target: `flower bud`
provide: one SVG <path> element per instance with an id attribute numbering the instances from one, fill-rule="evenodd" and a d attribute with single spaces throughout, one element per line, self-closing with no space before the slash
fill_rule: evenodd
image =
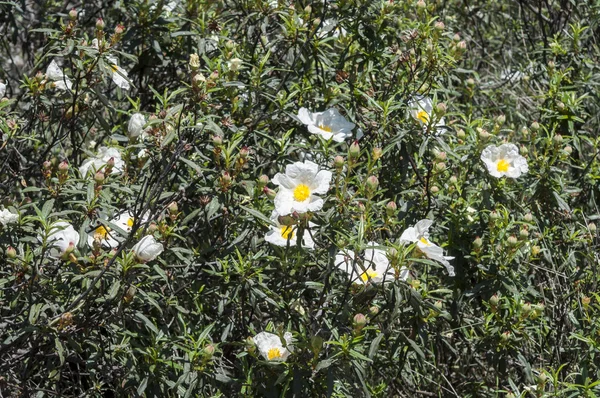
<path id="1" fill-rule="evenodd" d="M 424 0 L 419 0 L 416 4 L 416 6 L 418 9 L 422 9 L 426 8 L 426 4 Z"/>
<path id="2" fill-rule="evenodd" d="M 459 129 L 456 134 L 457 134 L 457 138 L 461 139 L 465 139 L 466 137 L 466 133 L 463 131 L 465 130 Z"/>
<path id="3" fill-rule="evenodd" d="M 526 228 L 522 228 L 519 233 L 520 238 L 523 239 L 527 239 L 529 237 L 529 233 L 527 229 Z"/>
<path id="4" fill-rule="evenodd" d="M 206 357 L 208 358 L 212 358 L 213 354 L 214 356 L 215 349 L 214 345 L 210 344 L 208 344 L 208 345 L 204 347 L 203 351 Z"/>
<path id="5" fill-rule="evenodd" d="M 496 294 L 495 294 L 491 296 L 489 302 L 490 306 L 495 307 L 497 307 L 500 301 L 500 297 Z"/>
<path id="6" fill-rule="evenodd" d="M 478 131 L 480 139 L 485 140 L 489 139 L 490 138 L 490 134 L 487 130 L 480 128 L 478 128 Z"/>
<path id="7" fill-rule="evenodd" d="M 268 176 L 263 174 L 258 178 L 258 182 L 257 184 L 259 188 L 260 189 L 264 188 L 268 183 L 269 182 L 269 178 Z"/>
<path id="8" fill-rule="evenodd" d="M 466 42 L 463 40 L 461 41 L 457 44 L 457 48 L 460 50 L 465 50 L 467 47 Z"/>
<path id="9" fill-rule="evenodd" d="M 355 330 L 360 331 L 367 323 L 368 322 L 366 316 L 360 313 L 354 316 L 353 321 L 353 325 L 355 329 Z"/>
<path id="10" fill-rule="evenodd" d="M 69 169 L 69 165 L 66 161 L 62 161 L 60 164 L 59 162 L 58 171 L 62 173 L 66 173 Z"/>
<path id="11" fill-rule="evenodd" d="M 443 31 L 445 28 L 445 24 L 443 23 L 444 22 L 438 21 L 434 24 L 434 28 L 439 31 Z"/>
<path id="12" fill-rule="evenodd" d="M 556 106 L 558 110 L 562 112 L 565 108 L 565 104 L 563 102 L 559 101 L 560 102 L 557 102 Z"/>
<path id="13" fill-rule="evenodd" d="M 557 146 L 563 143 L 563 139 L 562 135 L 558 134 L 556 134 L 555 136 L 554 134 L 553 140 L 552 138 L 554 144 Z"/>
<path id="14" fill-rule="evenodd" d="M 456 184 L 458 180 L 457 181 L 457 177 L 453 175 L 453 176 L 450 177 L 449 182 L 452 184 Z"/>
<path id="15" fill-rule="evenodd" d="M 244 147 L 240 148 L 239 154 L 241 158 L 246 159 L 248 157 L 249 153 L 250 152 L 248 147 L 246 146 L 242 146 Z"/>
<path id="16" fill-rule="evenodd" d="M 203 83 L 207 81 L 206 80 L 205 76 L 201 73 L 197 73 L 193 78 L 193 84 L 197 86 L 199 86 Z"/>
<path id="17" fill-rule="evenodd" d="M 43 164 L 43 169 L 48 170 L 50 170 L 52 166 L 52 163 L 49 161 L 44 161 Z"/>
<path id="18" fill-rule="evenodd" d="M 101 171 L 99 171 L 95 173 L 94 177 L 94 181 L 98 184 L 102 184 L 104 181 L 105 180 L 105 176 L 103 172 Z"/>
<path id="19" fill-rule="evenodd" d="M 436 160 L 441 161 L 446 161 L 447 157 L 447 156 L 446 152 L 442 151 L 435 150 L 437 151 L 434 152 L 435 158 Z"/>
<path id="20" fill-rule="evenodd" d="M 130 286 L 129 286 L 125 293 L 123 298 L 126 303 L 130 303 L 133 299 L 136 293 L 137 289 L 137 287 L 133 285 L 132 285 Z"/>
<path id="21" fill-rule="evenodd" d="M 438 186 L 434 185 L 430 188 L 430 192 L 433 194 L 437 194 L 439 191 L 440 190 Z"/>
<path id="22" fill-rule="evenodd" d="M 508 245 L 512 247 L 516 246 L 518 242 L 517 238 L 513 235 L 512 235 L 508 237 L 507 241 Z"/>
<path id="23" fill-rule="evenodd" d="M 523 316 L 526 317 L 531 313 L 532 309 L 532 305 L 529 303 L 524 303 L 521 308 Z"/>
<path id="24" fill-rule="evenodd" d="M 563 149 L 565 153 L 569 156 L 572 154 L 573 150 L 573 148 L 569 145 L 568 145 Z"/>
<path id="25" fill-rule="evenodd" d="M 532 131 L 537 132 L 540 128 L 539 122 L 535 121 L 531 124 L 530 128 Z"/>
<path id="26" fill-rule="evenodd" d="M 502 114 L 496 117 L 496 123 L 501 126 L 502 125 L 504 124 L 506 120 L 506 116 Z"/>
<path id="27" fill-rule="evenodd" d="M 382 157 L 383 152 L 381 148 L 377 147 L 373 149 L 372 155 L 373 161 L 376 161 Z"/>
<path id="28" fill-rule="evenodd" d="M 500 338 L 502 342 L 507 342 L 510 338 L 510 331 L 506 331 L 500 335 Z"/>
<path id="29" fill-rule="evenodd" d="M 15 248 L 11 246 L 8 246 L 6 250 L 6 254 L 9 259 L 13 259 L 17 257 L 17 253 Z"/>
<path id="30" fill-rule="evenodd" d="M 490 220 L 492 220 L 492 221 L 500 219 L 500 215 L 495 210 L 490 213 Z"/>
<path id="31" fill-rule="evenodd" d="M 443 103 L 438 103 L 436 106 L 436 111 L 439 116 L 441 116 L 445 115 L 447 111 L 447 107 L 445 103 L 441 102 Z"/>
<path id="32" fill-rule="evenodd" d="M 470 78 L 466 80 L 466 85 L 469 87 L 474 87 L 476 83 L 474 79 L 472 78 Z"/>
<path id="33" fill-rule="evenodd" d="M 476 237 L 476 238 L 473 242 L 474 247 L 477 248 L 481 248 L 483 244 L 483 242 L 481 238 L 480 237 Z"/>
<path id="34" fill-rule="evenodd" d="M 254 354 L 256 350 L 256 345 L 253 338 L 252 337 L 248 337 L 246 340 L 246 346 L 247 350 L 250 354 Z"/>
<path id="35" fill-rule="evenodd" d="M 69 18 L 72 20 L 76 20 L 78 15 L 78 14 L 77 10 L 73 9 L 72 8 L 69 12 Z"/>
<path id="36" fill-rule="evenodd" d="M 264 187 L 263 191 L 269 199 L 273 200 L 275 198 L 276 194 L 277 193 L 273 190 L 267 187 Z"/>
<path id="37" fill-rule="evenodd" d="M 109 158 L 109 159 L 106 164 L 107 166 L 107 170 L 108 168 L 112 169 L 113 168 L 115 164 L 115 160 L 114 157 L 113 157 Z"/>
<path id="38" fill-rule="evenodd" d="M 436 170 L 439 172 L 441 172 L 445 170 L 446 168 L 446 166 L 444 162 L 440 162 L 435 165 Z"/>
<path id="39" fill-rule="evenodd" d="M 221 136 L 216 135 L 212 137 L 212 141 L 214 146 L 217 147 L 221 146 L 223 144 L 223 140 Z"/>
<path id="40" fill-rule="evenodd" d="M 168 209 L 169 213 L 173 214 L 177 214 L 178 212 L 178 206 L 177 202 L 173 201 L 168 205 Z"/>
<path id="41" fill-rule="evenodd" d="M 115 28 L 114 34 L 115 33 L 116 35 L 120 35 L 124 33 L 125 29 L 124 25 L 120 24 L 118 24 Z"/>
<path id="42" fill-rule="evenodd" d="M 533 220 L 533 215 L 531 213 L 527 213 L 523 218 L 525 222 L 531 223 Z"/>
<path id="43" fill-rule="evenodd" d="M 218 70 L 217 72 L 216 70 L 214 71 L 209 75 L 209 79 L 213 81 L 217 80 L 219 76 Z"/>
<path id="44" fill-rule="evenodd" d="M 343 157 L 338 155 L 338 156 L 335 157 L 333 162 L 336 169 L 336 170 L 341 171 L 344 165 L 345 161 Z"/>
<path id="45" fill-rule="evenodd" d="M 360 154 L 360 147 L 358 143 L 359 142 L 355 140 L 350 146 L 349 148 L 348 157 L 353 160 L 355 160 Z"/>
<path id="46" fill-rule="evenodd" d="M 102 18 L 98 18 L 95 25 L 97 30 L 99 31 L 103 31 L 105 26 L 105 24 Z"/>
<path id="47" fill-rule="evenodd" d="M 379 182 L 376 176 L 371 176 L 367 178 L 366 183 L 367 190 L 371 191 L 372 192 L 378 189 Z"/>
<path id="48" fill-rule="evenodd" d="M 199 69 L 200 67 L 200 60 L 198 54 L 194 53 L 195 54 L 191 54 L 189 60 L 189 65 L 191 69 L 191 70 L 195 71 Z"/>
<path id="49" fill-rule="evenodd" d="M 238 58 L 232 58 L 228 63 L 228 67 L 232 72 L 236 72 L 237 71 L 241 68 L 242 64 L 242 60 Z"/>
<path id="50" fill-rule="evenodd" d="M 596 233 L 597 229 L 596 225 L 594 224 L 596 223 L 589 223 L 588 228 L 591 233 Z"/>
<path id="51" fill-rule="evenodd" d="M 397 206 L 395 202 L 393 201 L 391 201 L 386 204 L 386 214 L 389 216 L 393 216 L 397 210 Z"/>
<path id="52" fill-rule="evenodd" d="M 370 315 L 373 316 L 377 315 L 379 313 L 380 309 L 378 306 L 374 305 L 370 307 L 369 310 Z"/>

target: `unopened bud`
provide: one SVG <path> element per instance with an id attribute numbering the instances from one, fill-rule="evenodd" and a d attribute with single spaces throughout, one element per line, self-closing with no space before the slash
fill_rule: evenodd
<path id="1" fill-rule="evenodd" d="M 94 177 L 94 181 L 99 184 L 103 183 L 105 179 L 105 176 L 103 172 L 101 171 L 99 171 L 95 173 Z"/>
<path id="2" fill-rule="evenodd" d="M 221 146 L 223 144 L 223 140 L 221 136 L 216 135 L 212 137 L 212 141 L 214 146 L 217 147 Z"/>
<path id="3" fill-rule="evenodd" d="M 173 201 L 168 206 L 168 211 L 172 214 L 177 214 L 178 212 L 178 206 L 177 202 Z"/>
<path id="4" fill-rule="evenodd" d="M 495 210 L 490 213 L 490 219 L 492 220 L 496 220 L 500 219 L 500 216 L 497 211 L 496 212 Z"/>
<path id="5" fill-rule="evenodd" d="M 248 147 L 247 146 L 243 146 L 240 150 L 239 153 L 240 157 L 244 159 L 246 159 L 248 157 L 249 153 L 250 152 Z"/>
<path id="6" fill-rule="evenodd" d="M 559 145 L 563 142 L 563 138 L 562 135 L 558 134 L 556 134 L 555 136 L 554 134 L 553 140 L 552 138 L 554 144 L 558 146 Z"/>
<path id="7" fill-rule="evenodd" d="M 198 70 L 200 66 L 200 60 L 198 54 L 194 54 L 196 53 L 190 55 L 189 64 L 190 68 L 195 71 L 196 70 Z"/>
<path id="8" fill-rule="evenodd" d="M 386 208 L 386 214 L 389 216 L 393 216 L 397 210 L 397 206 L 395 202 L 393 201 L 391 201 L 387 203 Z"/>
<path id="9" fill-rule="evenodd" d="M 381 148 L 377 147 L 373 149 L 372 156 L 373 160 L 376 161 L 382 157 L 383 152 Z"/>
<path id="10" fill-rule="evenodd" d="M 436 106 L 436 111 L 439 116 L 441 116 L 445 115 L 447 111 L 447 107 L 445 103 L 441 102 L 443 103 L 438 103 Z"/>
<path id="11" fill-rule="evenodd" d="M 419 0 L 416 5 L 417 8 L 420 9 L 424 9 L 426 6 L 426 4 L 424 0 Z"/>
<path id="12" fill-rule="evenodd" d="M 466 85 L 470 87 L 474 87 L 476 83 L 474 79 L 472 78 L 468 78 L 465 83 L 466 83 Z"/>
<path id="13" fill-rule="evenodd" d="M 214 345 L 210 344 L 206 345 L 203 350 L 206 357 L 210 358 L 214 355 L 215 349 Z"/>
<path id="14" fill-rule="evenodd" d="M 357 159 L 360 154 L 360 147 L 357 140 L 356 142 L 356 140 L 350 145 L 348 155 L 350 159 Z"/>
<path id="15" fill-rule="evenodd" d="M 6 254 L 9 259 L 13 259 L 17 257 L 17 253 L 15 248 L 11 246 L 8 246 L 6 250 Z"/>
<path id="16" fill-rule="evenodd" d="M 69 12 L 69 18 L 72 20 L 76 20 L 78 15 L 78 14 L 77 10 L 73 9 L 72 8 Z"/>
<path id="17" fill-rule="evenodd" d="M 449 182 L 452 184 L 456 184 L 458 180 L 457 181 L 457 177 L 453 175 L 453 176 L 450 177 Z"/>
<path id="18" fill-rule="evenodd" d="M 489 139 L 490 138 L 490 134 L 487 130 L 480 128 L 479 127 L 478 131 L 480 139 L 485 140 Z"/>
<path id="19" fill-rule="evenodd" d="M 124 25 L 120 24 L 118 24 L 115 28 L 114 34 L 115 33 L 116 35 L 120 35 L 124 33 L 125 29 Z"/>
<path id="20" fill-rule="evenodd" d="M 532 131 L 537 132 L 540 128 L 540 124 L 536 121 L 535 121 L 531 124 L 530 128 Z"/>
<path id="21" fill-rule="evenodd" d="M 258 185 L 259 189 L 261 189 L 265 187 L 268 183 L 269 182 L 269 178 L 268 176 L 263 174 L 258 179 Z"/>
<path id="22" fill-rule="evenodd" d="M 518 243 L 518 242 L 517 238 L 513 235 L 512 235 L 508 237 L 507 242 L 509 246 L 513 247 L 517 245 Z"/>
<path id="23" fill-rule="evenodd" d="M 273 190 L 267 187 L 266 186 L 263 190 L 263 191 L 269 199 L 273 200 L 275 198 L 276 194 L 277 193 Z"/>
<path id="24" fill-rule="evenodd" d="M 530 213 L 526 213 L 528 214 L 525 214 L 523 218 L 525 222 L 531 223 L 533 220 L 533 215 Z"/>
<path id="25" fill-rule="evenodd" d="M 50 170 L 52 166 L 52 163 L 49 161 L 44 161 L 43 164 L 43 168 L 46 170 Z"/>
<path id="26" fill-rule="evenodd" d="M 107 162 L 107 168 L 111 168 L 111 169 L 113 168 L 115 164 L 115 160 L 114 157 L 111 157 Z"/>
<path id="27" fill-rule="evenodd" d="M 447 159 L 447 155 L 446 152 L 442 151 L 440 151 L 436 150 L 434 153 L 435 159 L 439 161 L 444 161 Z"/>
<path id="28" fill-rule="evenodd" d="M 595 233 L 597 230 L 596 224 L 594 223 L 589 223 L 588 226 L 588 228 L 591 233 Z"/>
<path id="29" fill-rule="evenodd" d="M 457 44 L 457 48 L 460 50 L 465 50 L 467 47 L 466 42 L 463 40 L 461 41 Z"/>
<path id="30" fill-rule="evenodd" d="M 210 80 L 214 81 L 218 79 L 219 75 L 218 70 L 217 72 L 216 70 L 212 72 L 209 77 Z"/>
<path id="31" fill-rule="evenodd" d="M 510 338 L 510 333 L 508 330 L 500 335 L 500 338 L 502 342 L 507 342 Z"/>
<path id="32" fill-rule="evenodd" d="M 520 238 L 523 239 L 527 239 L 529 237 L 529 233 L 527 229 L 526 228 L 522 228 L 519 233 Z"/>
<path id="33" fill-rule="evenodd" d="M 430 192 L 433 194 L 437 194 L 439 191 L 440 190 L 438 186 L 434 185 L 430 188 Z"/>
<path id="34" fill-rule="evenodd" d="M 457 32 L 456 35 L 455 33 L 452 39 L 453 41 L 458 42 L 461 40 L 460 36 Z"/>
<path id="35" fill-rule="evenodd" d="M 479 237 L 477 237 L 473 242 L 473 244 L 475 248 L 479 248 L 482 247 L 483 243 L 482 239 Z"/>
<path id="36" fill-rule="evenodd" d="M 440 172 L 445 170 L 446 168 L 446 166 L 444 162 L 440 162 L 435 165 L 436 170 Z"/>
<path id="37" fill-rule="evenodd" d="M 496 123 L 501 126 L 502 125 L 504 124 L 506 120 L 506 116 L 504 115 L 500 115 L 496 117 Z"/>
<path id="38" fill-rule="evenodd" d="M 376 176 L 371 176 L 367 178 L 366 182 L 366 186 L 369 191 L 373 192 L 373 191 L 377 190 L 379 183 L 379 182 Z"/>
<path id="39" fill-rule="evenodd" d="M 343 157 L 338 155 L 338 156 L 335 157 L 333 163 L 334 163 L 334 167 L 339 171 L 343 168 L 345 161 Z"/>
<path id="40" fill-rule="evenodd" d="M 98 31 L 102 31 L 104 30 L 105 24 L 102 18 L 98 18 L 96 22 L 96 28 Z"/>
<path id="41" fill-rule="evenodd" d="M 366 316 L 360 313 L 358 314 L 356 314 L 353 319 L 353 324 L 356 330 L 359 331 L 367 324 L 367 320 Z"/>
<path id="42" fill-rule="evenodd" d="M 582 304 L 586 310 L 589 306 L 591 302 L 591 298 L 587 296 L 583 296 L 581 299 Z"/>
<path id="43" fill-rule="evenodd" d="M 496 294 L 495 294 L 491 296 L 489 302 L 492 307 L 497 307 L 500 301 L 500 297 Z"/>
<path id="44" fill-rule="evenodd" d="M 62 161 L 59 165 L 58 168 L 59 172 L 65 173 L 66 172 L 69 170 L 69 165 L 66 161 Z"/>
<path id="45" fill-rule="evenodd" d="M 250 354 L 254 354 L 256 350 L 256 346 L 252 337 L 248 337 L 246 340 L 246 345 L 247 349 Z"/>
<path id="46" fill-rule="evenodd" d="M 564 151 L 567 155 L 571 155 L 573 151 L 573 148 L 569 145 L 568 145 L 563 149 Z"/>
<path id="47" fill-rule="evenodd" d="M 531 313 L 532 309 L 532 305 L 530 303 L 526 303 L 524 304 L 523 304 L 521 309 L 524 317 L 526 317 Z"/>
<path id="48" fill-rule="evenodd" d="M 465 130 L 459 129 L 456 134 L 457 134 L 457 138 L 461 139 L 465 139 L 466 137 L 466 133 L 463 131 Z"/>
<path id="49" fill-rule="evenodd" d="M 564 111 L 565 107 L 565 104 L 563 102 L 559 101 L 560 102 L 557 102 L 556 106 L 559 111 Z"/>
<path id="50" fill-rule="evenodd" d="M 131 302 L 135 296 L 135 295 L 137 291 L 137 287 L 133 285 L 132 285 L 130 286 L 129 286 L 124 295 L 124 301 L 127 303 Z"/>
<path id="51" fill-rule="evenodd" d="M 380 310 L 380 308 L 378 306 L 374 305 L 369 308 L 369 312 L 371 316 L 374 316 L 378 314 Z"/>
<path id="52" fill-rule="evenodd" d="M 443 31 L 445 28 L 445 24 L 443 23 L 444 22 L 438 21 L 434 24 L 434 28 L 439 31 Z"/>

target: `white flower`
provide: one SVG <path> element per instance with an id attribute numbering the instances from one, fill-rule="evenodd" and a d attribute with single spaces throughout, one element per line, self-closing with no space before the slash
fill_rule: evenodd
<path id="1" fill-rule="evenodd" d="M 262 332 L 254 336 L 253 340 L 262 356 L 268 361 L 279 362 L 284 362 L 293 351 L 294 349 L 292 343 L 292 334 L 288 332 L 285 333 L 283 337 L 285 341 L 285 347 L 280 338 L 280 337 L 275 334 L 267 332 Z"/>
<path id="2" fill-rule="evenodd" d="M 347 273 L 353 281 L 362 284 L 373 283 L 392 282 L 395 278 L 395 271 L 391 266 L 385 250 L 375 248 L 381 245 L 374 242 L 368 242 L 367 248 L 364 252 L 364 259 L 361 261 L 352 250 L 348 250 L 344 252 L 340 251 L 336 256 L 335 261 L 335 266 Z M 403 267 L 401 270 L 400 279 L 406 280 L 409 274 L 408 269 Z"/>
<path id="3" fill-rule="evenodd" d="M 58 221 L 51 224 L 47 241 L 50 246 L 50 250 L 49 255 L 52 257 L 60 257 L 68 250 L 73 250 L 79 241 L 79 233 L 74 229 L 72 225 L 67 222 L 62 221 Z"/>
<path id="4" fill-rule="evenodd" d="M 122 172 L 125 164 L 121 157 L 121 153 L 115 148 L 100 147 L 96 156 L 92 158 L 89 158 L 83 162 L 79 169 L 81 175 L 84 179 L 89 171 L 96 172 L 103 168 L 112 157 L 114 161 L 114 165 L 110 174 L 118 174 Z"/>
<path id="5" fill-rule="evenodd" d="M 275 245 L 285 247 L 289 244 L 289 246 L 296 246 L 297 238 L 296 231 L 297 233 L 297 225 L 283 225 L 278 222 L 279 214 L 274 210 L 270 218 L 277 226 L 270 225 L 270 229 L 265 236 L 265 241 L 269 242 Z M 305 229 L 302 239 L 302 248 L 314 249 L 315 244 L 309 231 Z M 309 227 L 313 227 L 317 225 L 309 222 Z"/>
<path id="6" fill-rule="evenodd" d="M 327 170 L 323 170 L 319 171 L 318 165 L 307 160 L 303 163 L 299 162 L 286 166 L 286 174 L 278 173 L 273 178 L 272 182 L 280 187 L 274 200 L 275 209 L 279 215 L 287 215 L 294 212 L 301 213 L 319 211 L 323 206 L 325 200 L 315 195 L 327 193 L 332 176 L 331 172 Z"/>
<path id="7" fill-rule="evenodd" d="M 416 243 L 418 249 L 430 259 L 440 262 L 446 267 L 450 276 L 454 276 L 455 275 L 453 266 L 447 261 L 454 259 L 454 257 L 444 256 L 442 248 L 436 245 L 429 240 L 429 234 L 428 230 L 433 222 L 427 219 L 423 219 L 415 224 L 415 226 L 407 228 L 402 234 L 400 238 L 400 243 L 404 244 L 411 243 Z"/>
<path id="8" fill-rule="evenodd" d="M 411 98 L 408 103 L 409 111 L 410 116 L 416 121 L 423 126 L 424 131 L 429 127 L 433 113 L 433 104 L 431 99 L 427 97 L 420 95 L 416 95 Z M 437 122 L 434 126 L 438 128 L 436 132 L 438 135 L 446 131 L 443 127 L 445 124 L 445 120 L 442 116 Z"/>
<path id="9" fill-rule="evenodd" d="M 18 215 L 13 213 L 6 209 L 2 209 L 4 210 L 0 210 L 0 223 L 4 226 L 8 225 L 9 224 L 15 223 L 18 221 L 19 217 Z"/>
<path id="10" fill-rule="evenodd" d="M 340 36 L 345 36 L 347 32 L 345 29 L 338 25 L 338 21 L 335 19 L 326 19 L 319 30 L 319 35 L 322 37 L 331 31 L 333 31 L 332 36 L 336 38 Z"/>
<path id="11" fill-rule="evenodd" d="M 118 65 L 118 62 L 116 58 L 112 56 L 106 56 L 109 63 L 110 72 L 112 77 L 113 82 L 119 87 L 124 90 L 130 90 L 130 85 L 128 75 L 126 71 Z"/>
<path id="12" fill-rule="evenodd" d="M 6 84 L 0 82 L 0 99 L 4 97 L 6 92 Z"/>
<path id="13" fill-rule="evenodd" d="M 120 242 L 115 238 L 119 235 L 117 231 L 113 231 L 109 226 L 99 225 L 92 233 L 88 235 L 88 246 L 93 247 L 94 240 L 98 240 L 102 246 L 110 248 L 117 248 Z M 112 220 L 110 222 L 129 234 L 135 221 L 134 216 L 129 212 L 127 211 L 122 213 Z M 140 225 L 147 221 L 147 216 L 145 215 L 141 217 Z"/>
<path id="14" fill-rule="evenodd" d="M 70 80 L 63 72 L 59 67 L 55 60 L 52 60 L 48 66 L 46 72 L 46 77 L 50 80 L 54 82 L 54 87 L 61 90 L 70 90 L 72 87 L 72 83 Z"/>
<path id="15" fill-rule="evenodd" d="M 526 159 L 523 156 L 519 155 L 519 151 L 517 146 L 513 144 L 503 144 L 498 147 L 491 145 L 484 149 L 481 155 L 481 159 L 487 167 L 490 174 L 491 175 L 498 178 L 505 176 L 513 178 L 517 178 L 523 174 L 528 173 L 528 167 Z"/>
<path id="16" fill-rule="evenodd" d="M 138 260 L 142 262 L 146 262 L 151 261 L 158 257 L 163 251 L 163 246 L 160 242 L 159 244 L 152 235 L 148 235 L 143 237 L 140 241 L 133 246 L 132 250 Z"/>
<path id="17" fill-rule="evenodd" d="M 139 113 L 134 113 L 131 117 L 128 123 L 128 133 L 131 138 L 135 138 L 139 136 L 144 134 L 144 125 L 146 124 L 146 120 L 143 114 Z"/>
<path id="18" fill-rule="evenodd" d="M 327 140 L 332 139 L 337 142 L 342 142 L 353 134 L 351 132 L 355 125 L 355 124 L 347 121 L 335 108 L 331 108 L 323 112 L 317 112 L 311 113 L 305 107 L 300 108 L 297 116 L 300 121 L 307 126 L 310 133 L 319 135 Z"/>
<path id="19" fill-rule="evenodd" d="M 228 69 L 234 72 L 239 70 L 242 66 L 242 60 L 238 58 L 233 58 L 229 61 L 228 62 Z"/>

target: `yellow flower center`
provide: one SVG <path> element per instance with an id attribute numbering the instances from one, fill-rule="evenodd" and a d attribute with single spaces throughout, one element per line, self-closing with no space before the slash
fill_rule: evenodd
<path id="1" fill-rule="evenodd" d="M 327 132 L 332 132 L 332 128 L 328 126 L 324 125 L 319 125 L 318 127 L 322 130 L 326 131 Z"/>
<path id="2" fill-rule="evenodd" d="M 308 186 L 304 184 L 299 184 L 294 190 L 293 195 L 295 200 L 299 202 L 302 202 L 309 198 L 310 194 L 310 190 Z"/>
<path id="3" fill-rule="evenodd" d="M 365 282 L 366 282 L 370 279 L 376 278 L 378 275 L 378 273 L 373 270 L 366 270 L 368 271 L 364 272 L 360 275 L 360 278 Z"/>
<path id="4" fill-rule="evenodd" d="M 509 168 L 509 164 L 505 159 L 501 159 L 497 164 L 497 171 L 500 172 L 507 172 Z"/>
<path id="5" fill-rule="evenodd" d="M 102 226 L 100 226 L 95 230 L 94 234 L 94 238 L 96 239 L 105 240 L 107 239 L 110 228 Z"/>
<path id="6" fill-rule="evenodd" d="M 127 223 L 128 227 L 132 227 L 134 223 L 134 218 L 130 218 L 132 217 L 128 218 Z"/>
<path id="7" fill-rule="evenodd" d="M 282 226 L 281 229 L 281 235 L 285 240 L 293 239 L 294 235 L 292 226 Z"/>
<path id="8" fill-rule="evenodd" d="M 281 358 L 282 356 L 281 350 L 278 348 L 272 348 L 270 349 L 269 350 L 267 356 L 269 361 L 274 359 Z"/>
<path id="9" fill-rule="evenodd" d="M 423 110 L 420 110 L 417 115 L 417 119 L 421 121 L 424 124 L 428 124 L 429 122 L 429 114 Z"/>
<path id="10" fill-rule="evenodd" d="M 115 64 L 111 65 L 110 66 L 113 72 L 117 72 L 118 70 L 118 66 Z"/>
<path id="11" fill-rule="evenodd" d="M 426 245 L 430 245 L 430 243 L 425 237 L 421 237 L 423 238 L 420 238 L 420 242 Z"/>

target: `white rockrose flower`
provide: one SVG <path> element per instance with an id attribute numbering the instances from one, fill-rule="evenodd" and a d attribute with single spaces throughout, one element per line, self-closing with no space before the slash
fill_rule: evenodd
<path id="1" fill-rule="evenodd" d="M 141 135 L 143 139 L 144 131 L 145 133 L 144 127 L 146 123 L 146 120 L 143 114 L 139 113 L 134 113 L 130 118 L 128 125 L 128 133 L 130 138 L 136 138 Z"/>
<path id="2" fill-rule="evenodd" d="M 94 240 L 98 240 L 102 246 L 110 248 L 117 248 L 120 242 L 115 238 L 120 235 L 117 231 L 113 230 L 108 226 L 101 225 L 88 235 L 88 246 L 93 247 Z M 111 223 L 115 225 L 127 233 L 129 233 L 135 222 L 135 218 L 130 212 L 126 211 L 111 220 Z M 145 215 L 141 217 L 140 225 L 146 222 L 148 217 Z"/>
<path id="3" fill-rule="evenodd" d="M 517 146 L 513 144 L 503 144 L 498 147 L 491 145 L 484 149 L 481 155 L 481 159 L 485 164 L 490 174 L 491 175 L 498 178 L 505 176 L 512 178 L 516 178 L 528 172 L 528 165 L 526 160 L 523 156 L 519 155 L 519 150 Z"/>
<path id="4" fill-rule="evenodd" d="M 297 238 L 296 231 L 297 233 L 297 225 L 283 225 L 278 222 L 279 214 L 274 210 L 270 219 L 276 224 L 275 226 L 271 225 L 270 228 L 265 237 L 265 241 L 266 241 L 275 245 L 285 247 L 289 244 L 289 246 L 296 246 Z M 305 229 L 302 239 L 302 248 L 314 249 L 315 244 L 309 231 Z M 309 222 L 309 227 L 317 226 L 313 223 Z"/>
<path id="5" fill-rule="evenodd" d="M 116 58 L 112 56 L 106 56 L 109 63 L 110 71 L 112 78 L 113 82 L 119 87 L 124 90 L 130 90 L 130 85 L 128 75 L 126 71 L 118 65 L 118 62 Z"/>
<path id="6" fill-rule="evenodd" d="M 2 209 L 4 210 L 0 210 L 0 223 L 4 226 L 17 222 L 19 218 L 18 214 L 15 214 L 6 209 Z"/>
<path id="7" fill-rule="evenodd" d="M 299 109 L 297 117 L 304 125 L 306 125 L 310 133 L 319 135 L 327 140 L 331 139 L 337 142 L 342 142 L 347 138 L 351 137 L 355 124 L 347 121 L 335 108 L 331 108 L 323 112 L 310 112 L 305 108 L 303 107 Z"/>
<path id="8" fill-rule="evenodd" d="M 395 271 L 391 265 L 385 250 L 377 248 L 380 245 L 374 242 L 368 242 L 367 248 L 364 252 L 364 258 L 358 258 L 352 250 L 340 251 L 336 256 L 334 265 L 348 274 L 352 281 L 360 284 L 390 282 L 396 280 Z M 400 272 L 400 278 L 405 281 L 409 276 L 408 269 L 403 267 Z"/>
<path id="9" fill-rule="evenodd" d="M 71 251 L 75 248 L 79 241 L 79 234 L 70 223 L 63 221 L 58 221 L 51 224 L 49 233 L 47 238 L 47 242 L 50 247 L 49 255 L 56 258 L 64 255 L 69 250 Z"/>
<path id="10" fill-rule="evenodd" d="M 155 259 L 163 252 L 164 248 L 162 244 L 156 241 L 152 235 L 148 235 L 143 237 L 140 241 L 133 246 L 132 251 L 135 255 L 138 260 L 145 263 L 151 261 Z"/>
<path id="11" fill-rule="evenodd" d="M 112 158 L 114 162 L 114 166 L 112 168 L 111 174 L 118 174 L 122 173 L 125 163 L 122 159 L 121 154 L 116 148 L 100 147 L 95 157 L 86 159 L 79 168 L 80 174 L 84 179 L 90 171 L 94 173 L 100 169 L 104 169 L 109 160 Z"/>
<path id="12" fill-rule="evenodd" d="M 445 266 L 450 276 L 455 276 L 454 267 L 447 261 L 454 259 L 454 257 L 444 256 L 444 252 L 442 248 L 436 245 L 429 240 L 429 233 L 428 231 L 433 222 L 427 219 L 423 219 L 416 223 L 414 227 L 407 228 L 402 234 L 400 238 L 400 243 L 405 244 L 416 243 L 418 249 L 430 259 L 439 262 Z"/>
<path id="13" fill-rule="evenodd" d="M 54 82 L 54 87 L 61 90 L 70 90 L 72 87 L 72 83 L 68 77 L 64 73 L 58 65 L 54 59 L 48 66 L 45 74 L 48 79 Z"/>
<path id="14" fill-rule="evenodd" d="M 415 95 L 408 101 L 409 112 L 410 116 L 422 126 L 425 131 L 427 129 L 432 121 L 431 119 L 433 115 L 433 104 L 431 98 L 420 95 Z M 446 130 L 442 127 L 445 126 L 445 119 L 443 117 L 436 121 L 435 127 L 437 128 L 436 134 L 441 134 Z"/>
<path id="15" fill-rule="evenodd" d="M 279 215 L 286 215 L 296 212 L 301 213 L 319 211 L 323 206 L 324 200 L 316 195 L 327 193 L 332 177 L 332 173 L 327 170 L 323 170 L 319 171 L 318 165 L 308 160 L 302 162 L 296 162 L 290 165 L 287 165 L 285 174 L 277 173 L 273 178 L 272 182 L 280 187 L 274 199 L 275 209 Z"/>
<path id="16" fill-rule="evenodd" d="M 285 362 L 294 349 L 293 344 L 292 334 L 288 332 L 284 334 L 283 338 L 285 342 L 285 347 L 279 335 L 267 332 L 261 332 L 252 338 L 262 356 L 268 361 L 279 362 Z"/>
<path id="17" fill-rule="evenodd" d="M 4 97 L 6 92 L 6 84 L 0 82 L 0 99 Z"/>

